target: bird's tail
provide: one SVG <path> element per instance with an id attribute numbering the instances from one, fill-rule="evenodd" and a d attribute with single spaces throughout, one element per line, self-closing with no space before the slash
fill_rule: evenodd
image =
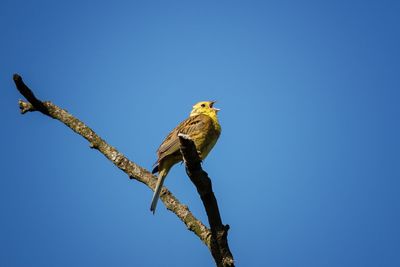
<path id="1" fill-rule="evenodd" d="M 150 210 L 153 212 L 154 215 L 156 208 L 160 194 L 164 181 L 169 171 L 164 169 L 159 172 L 159 173 L 157 182 L 152 199 L 151 204 Z"/>

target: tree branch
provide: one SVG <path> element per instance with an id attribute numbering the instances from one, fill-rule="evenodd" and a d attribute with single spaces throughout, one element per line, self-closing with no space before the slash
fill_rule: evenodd
<path id="1" fill-rule="evenodd" d="M 157 179 L 148 171 L 128 159 L 116 149 L 107 143 L 90 128 L 81 121 L 70 114 L 65 110 L 48 101 L 43 102 L 36 97 L 18 74 L 14 74 L 13 79 L 18 90 L 29 102 L 19 100 L 19 104 L 22 114 L 29 112 L 38 111 L 54 119 L 59 120 L 75 132 L 88 140 L 90 148 L 96 149 L 108 159 L 116 166 L 128 175 L 130 179 L 134 179 L 146 185 L 154 191 Z M 181 204 L 175 196 L 165 187 L 164 187 L 160 198 L 165 205 L 167 209 L 174 213 L 186 226 L 190 231 L 194 232 L 207 247 L 211 250 L 211 232 L 205 225 L 192 214 L 186 205 Z"/>
<path id="2" fill-rule="evenodd" d="M 178 134 L 180 142 L 180 148 L 185 164 L 187 173 L 194 185 L 195 185 L 200 196 L 206 211 L 212 235 L 211 240 L 211 252 L 218 266 L 234 266 L 234 261 L 228 245 L 227 236 L 229 228 L 229 225 L 223 225 L 216 198 L 212 190 L 212 184 L 211 180 L 201 166 L 201 160 L 196 149 L 194 142 L 186 135 L 182 134 Z"/>

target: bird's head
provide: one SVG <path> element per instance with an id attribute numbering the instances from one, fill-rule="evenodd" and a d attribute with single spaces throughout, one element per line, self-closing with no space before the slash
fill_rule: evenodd
<path id="1" fill-rule="evenodd" d="M 217 118 L 217 113 L 220 109 L 214 107 L 214 103 L 217 101 L 201 101 L 203 102 L 199 102 L 193 106 L 193 108 L 190 114 L 190 116 L 196 116 L 194 115 L 204 114 L 209 116 L 213 118 Z"/>

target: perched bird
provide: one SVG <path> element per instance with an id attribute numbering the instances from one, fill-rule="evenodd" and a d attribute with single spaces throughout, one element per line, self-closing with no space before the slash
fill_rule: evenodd
<path id="1" fill-rule="evenodd" d="M 153 174 L 158 172 L 158 179 L 152 200 L 150 209 L 154 214 L 156 207 L 165 178 L 173 165 L 182 161 L 183 159 L 180 150 L 180 144 L 178 134 L 184 134 L 194 141 L 197 150 L 201 159 L 204 160 L 215 144 L 221 132 L 221 128 L 217 116 L 218 109 L 213 106 L 216 101 L 203 101 L 194 105 L 189 117 L 178 125 L 175 129 L 170 132 L 157 150 L 158 159 L 152 172 Z"/>

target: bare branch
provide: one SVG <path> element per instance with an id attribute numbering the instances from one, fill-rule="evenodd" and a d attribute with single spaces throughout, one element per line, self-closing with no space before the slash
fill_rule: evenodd
<path id="1" fill-rule="evenodd" d="M 211 252 L 217 264 L 217 266 L 230 267 L 234 266 L 234 261 L 228 245 L 227 236 L 229 228 L 229 225 L 223 225 L 220 214 L 216 198 L 212 190 L 212 184 L 211 180 L 201 166 L 201 160 L 196 149 L 194 142 L 186 135 L 182 134 L 178 134 L 180 142 L 180 148 L 185 164 L 187 173 L 194 185 L 195 185 L 200 196 L 206 211 L 212 235 L 211 240 Z"/>
<path id="2" fill-rule="evenodd" d="M 18 74 L 14 74 L 13 79 L 18 90 L 29 102 L 19 100 L 19 104 L 22 114 L 29 112 L 38 111 L 54 119 L 59 120 L 75 132 L 88 140 L 90 148 L 96 149 L 100 152 L 115 165 L 129 176 L 130 179 L 134 179 L 146 185 L 154 191 L 157 178 L 148 171 L 128 159 L 116 149 L 107 143 L 90 128 L 81 121 L 73 116 L 65 110 L 48 101 L 43 102 L 36 97 Z M 160 198 L 163 202 L 168 210 L 172 211 L 186 226 L 190 231 L 194 232 L 207 247 L 211 250 L 211 232 L 206 226 L 191 213 L 187 206 L 181 204 L 178 200 L 168 189 L 164 187 Z"/>
<path id="3" fill-rule="evenodd" d="M 48 111 L 44 104 L 39 100 L 36 97 L 30 89 L 26 85 L 23 81 L 21 76 L 17 74 L 14 74 L 13 77 L 14 83 L 15 83 L 18 90 L 28 101 L 37 110 L 41 112 L 46 115 L 49 115 Z M 22 108 L 22 112 L 25 113 L 24 111 Z"/>

